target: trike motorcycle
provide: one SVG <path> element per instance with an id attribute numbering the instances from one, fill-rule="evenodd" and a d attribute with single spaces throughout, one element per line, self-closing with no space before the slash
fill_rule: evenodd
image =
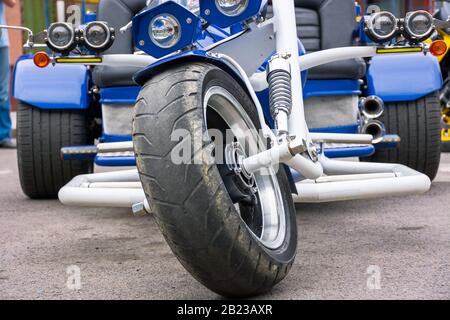
<path id="1" fill-rule="evenodd" d="M 439 93 L 443 84 L 438 59 L 433 55 L 415 54 L 417 55 L 389 55 L 375 57 L 367 61 L 367 73 L 364 79 L 363 96 L 375 96 L 381 99 L 384 105 L 384 111 L 377 120 L 382 123 L 386 134 L 397 134 L 400 139 L 395 147 L 387 148 L 377 148 L 376 153 L 362 160 L 381 162 L 398 162 L 426 174 L 433 180 L 438 172 L 441 155 Z M 359 43 L 366 44 L 373 42 L 365 33 L 366 20 L 371 18 L 360 14 Z M 409 21 L 424 11 L 409 12 L 405 17 L 405 21 Z M 385 38 L 389 41 L 394 35 L 389 35 Z"/>
<path id="2" fill-rule="evenodd" d="M 440 103 L 442 114 L 441 125 L 441 132 L 442 150 L 445 152 L 450 152 L 450 78 L 449 80 L 450 62 L 448 54 L 450 46 L 450 29 L 438 28 L 433 36 L 425 42 L 429 44 L 434 42 L 437 50 L 436 56 L 439 61 L 444 80 L 444 84 L 440 94 Z M 440 8 L 435 13 L 434 17 L 441 20 L 448 20 L 450 16 L 450 1 L 440 1 Z"/>
<path id="3" fill-rule="evenodd" d="M 132 142 L 104 142 L 96 145 L 96 154 L 131 152 L 136 155 L 137 170 L 81 175 L 77 176 L 59 191 L 59 200 L 66 205 L 116 207 L 132 207 L 135 213 L 152 213 L 171 249 L 185 268 L 198 280 L 214 292 L 228 297 L 247 297 L 267 292 L 287 276 L 296 256 L 297 228 L 294 202 L 315 203 L 423 193 L 429 190 L 431 183 L 426 175 L 399 164 L 364 163 L 330 160 L 324 153 L 323 145 L 328 143 L 371 144 L 374 138 L 371 134 L 357 134 L 310 132 L 306 121 L 302 91 L 306 70 L 335 61 L 371 57 L 388 54 L 427 53 L 428 47 L 419 42 L 437 22 L 423 12 L 407 24 L 385 12 L 373 15 L 367 24 L 367 31 L 380 45 L 345 47 L 300 54 L 294 1 L 272 0 L 274 17 L 267 20 L 264 14 L 267 1 L 232 0 L 201 1 L 196 5 L 167 1 L 139 12 L 122 31 L 131 30 L 138 54 L 103 54 L 117 35 L 102 22 L 95 22 L 75 30 L 66 24 L 53 24 L 46 32 L 46 42 L 57 54 L 50 56 L 43 52 L 37 53 L 33 60 L 40 68 L 50 65 L 99 66 L 115 68 L 140 68 L 134 77 L 140 91 L 134 108 Z M 402 33 L 410 39 L 406 43 L 384 45 L 385 34 Z M 269 97 L 266 103 L 257 98 L 264 90 Z M 73 54 L 72 47 L 91 54 Z"/>

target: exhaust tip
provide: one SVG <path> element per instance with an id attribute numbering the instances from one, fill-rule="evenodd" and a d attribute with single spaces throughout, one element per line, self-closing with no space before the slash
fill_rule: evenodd
<path id="1" fill-rule="evenodd" d="M 372 143 L 375 144 L 382 142 L 386 132 L 384 125 L 384 124 L 379 121 L 375 120 L 371 121 L 369 121 L 365 124 L 364 125 L 362 129 L 362 133 L 372 135 L 373 137 Z"/>
<path id="2" fill-rule="evenodd" d="M 383 100 L 377 96 L 369 96 L 369 97 L 362 99 L 360 103 L 360 108 L 363 115 L 368 119 L 376 119 L 382 116 L 384 112 L 385 106 Z"/>

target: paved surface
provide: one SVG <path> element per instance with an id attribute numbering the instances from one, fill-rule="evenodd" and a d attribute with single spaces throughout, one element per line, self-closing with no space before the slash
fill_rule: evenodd
<path id="1" fill-rule="evenodd" d="M 201 286 L 187 274 L 170 252 L 151 217 L 133 218 L 127 210 L 65 208 L 56 201 L 29 201 L 21 192 L 17 177 L 15 152 L 0 150 L 0 299 L 57 299 L 206 299 L 218 297 Z M 322 205 L 298 206 L 298 223 L 300 231 L 298 258 L 288 278 L 270 293 L 262 298 L 277 299 L 450 299 L 450 197 L 450 156 L 446 154 L 437 182 L 426 196 L 385 199 L 381 201 L 361 201 Z M 67 268 L 74 265 L 81 269 L 81 290 L 69 290 L 67 286 Z M 369 279 L 380 279 L 381 290 L 373 290 L 377 281 L 366 283 Z M 377 277 L 377 267 L 382 274 Z M 366 271 L 375 272 L 372 277 Z"/>

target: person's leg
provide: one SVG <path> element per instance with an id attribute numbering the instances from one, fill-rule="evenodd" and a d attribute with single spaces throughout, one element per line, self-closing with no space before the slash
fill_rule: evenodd
<path id="1" fill-rule="evenodd" d="M 12 125 L 10 115 L 10 109 L 9 86 L 9 75 L 10 71 L 9 56 L 9 50 L 6 46 L 5 48 L 0 48 L 0 143 L 11 138 L 11 133 Z"/>

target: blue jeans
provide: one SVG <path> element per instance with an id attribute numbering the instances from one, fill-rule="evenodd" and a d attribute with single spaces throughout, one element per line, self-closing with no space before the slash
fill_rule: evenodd
<path id="1" fill-rule="evenodd" d="M 1 47 L 0 50 L 0 143 L 7 139 L 11 138 L 11 132 L 12 126 L 10 114 L 9 81 L 10 70 L 9 57 L 9 47 Z"/>

